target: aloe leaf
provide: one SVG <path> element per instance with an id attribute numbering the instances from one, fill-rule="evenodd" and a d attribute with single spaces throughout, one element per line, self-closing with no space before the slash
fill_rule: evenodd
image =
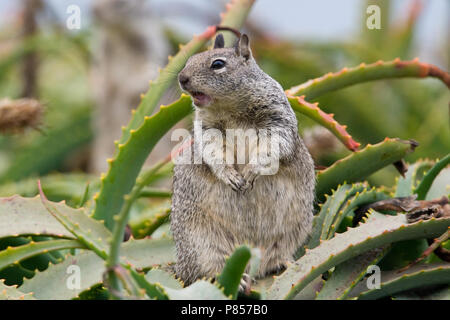
<path id="1" fill-rule="evenodd" d="M 40 188 L 41 201 L 49 212 L 71 233 L 75 236 L 77 240 L 84 244 L 88 248 L 92 250 L 104 259 L 107 258 L 108 242 L 112 237 L 110 232 L 103 224 L 103 223 L 88 216 L 85 212 L 83 208 L 76 209 L 66 206 L 55 206 L 53 202 L 48 201 Z"/>
<path id="2" fill-rule="evenodd" d="M 337 188 L 335 192 L 328 199 L 329 204 L 325 203 L 319 215 L 324 215 L 323 211 L 324 207 L 326 208 L 325 217 L 323 220 L 322 226 L 320 228 L 321 230 L 319 238 L 323 240 L 328 238 L 328 234 L 332 224 L 335 220 L 341 209 L 345 204 L 348 199 L 355 195 L 364 190 L 365 186 L 361 184 L 357 184 L 351 185 L 345 184 L 342 186 Z M 317 240 L 310 246 L 307 247 L 311 249 L 320 244 Z M 313 237 L 317 239 L 317 236 Z"/>
<path id="3" fill-rule="evenodd" d="M 362 279 L 366 273 L 367 269 L 370 265 L 376 265 L 381 258 L 386 254 L 390 246 L 391 245 L 386 245 L 386 246 L 370 250 L 360 255 L 350 259 L 336 266 L 329 279 L 325 283 L 325 280 L 321 290 L 317 290 L 317 295 L 314 299 L 321 300 L 341 300 L 346 298 L 349 293 L 358 283 Z M 371 210 L 367 218 L 363 218 L 362 222 L 374 221 L 372 220 L 386 218 L 386 216 L 375 211 Z M 311 285 L 312 282 L 301 291 L 299 295 Z"/>
<path id="4" fill-rule="evenodd" d="M 318 294 L 316 298 L 318 300 L 341 300 L 346 298 L 349 293 L 354 287 L 366 274 L 368 266 L 377 264 L 387 251 L 389 246 L 370 250 L 354 258 L 348 260 L 336 266 L 336 267 L 331 276 L 325 283 L 323 287 Z"/>
<path id="5" fill-rule="evenodd" d="M 171 157 L 168 158 L 159 163 L 140 177 L 137 180 L 135 185 L 129 195 L 124 198 L 125 202 L 121 210 L 117 216 L 115 216 L 115 224 L 113 228 L 113 232 L 109 250 L 109 254 L 106 260 L 106 264 L 107 268 L 113 268 L 119 264 L 120 247 L 124 237 L 125 228 L 129 218 L 129 214 L 132 204 L 139 196 L 140 192 L 153 178 L 159 169 L 161 169 L 166 163 L 170 161 Z M 119 282 L 114 272 L 109 272 L 109 282 L 113 290 L 119 290 Z M 135 280 L 145 285 L 145 289 L 149 295 L 153 292 L 150 285 L 145 282 L 142 277 L 132 272 L 132 276 L 136 278 Z M 157 296 L 160 298 L 163 296 Z"/>
<path id="6" fill-rule="evenodd" d="M 244 0 L 238 1 L 234 0 L 229 2 L 226 6 L 226 11 L 221 14 L 221 21 L 220 25 L 222 26 L 233 27 L 240 30 L 240 27 L 246 19 L 255 1 L 256 0 Z M 236 40 L 234 35 L 228 32 L 223 33 L 225 42 L 225 46 L 232 46 Z"/>
<path id="7" fill-rule="evenodd" d="M 221 273 L 217 279 L 218 284 L 222 287 L 226 296 L 231 296 L 232 299 L 236 299 L 238 293 L 239 287 L 240 282 L 245 269 L 251 257 L 251 253 L 250 249 L 246 246 L 239 246 L 227 260 L 223 269 Z"/>
<path id="8" fill-rule="evenodd" d="M 157 80 L 151 83 L 150 88 L 144 96 L 138 108 L 133 114 L 129 123 L 123 130 L 123 135 L 117 143 L 116 153 L 113 159 L 108 160 L 110 165 L 108 172 L 101 180 L 101 188 L 99 194 L 95 197 L 96 205 L 94 212 L 94 218 L 105 221 L 106 228 L 112 230 L 114 222 L 113 217 L 123 205 L 123 196 L 131 191 L 137 176 L 145 160 L 158 140 L 174 125 L 188 114 L 192 109 L 190 97 L 184 95 L 169 107 L 161 107 L 159 112 L 150 117 L 163 94 L 176 78 L 178 73 L 184 66 L 188 58 L 195 53 L 213 37 L 216 31 L 216 27 L 209 27 L 202 35 L 196 36 L 185 46 L 180 46 L 180 51 L 173 57 L 169 58 L 169 64 L 161 71 Z M 244 22 L 253 2 L 248 0 L 239 0 L 231 2 L 222 18 L 227 23 L 227 27 L 240 28 Z"/>
<path id="9" fill-rule="evenodd" d="M 74 201 L 74 203 L 79 203 L 87 183 L 91 180 L 90 187 L 90 191 L 98 189 L 97 177 L 82 173 L 55 173 L 40 177 L 40 178 L 44 193 L 46 194 L 49 199 L 53 201 L 70 200 Z M 25 197 L 33 197 L 39 194 L 36 178 L 32 177 L 18 181 L 6 183 L 0 186 L 0 196 L 5 197 L 16 195 L 16 194 Z"/>
<path id="10" fill-rule="evenodd" d="M 185 288 L 181 289 L 173 289 L 168 287 L 164 287 L 164 290 L 170 300 L 228 300 L 227 296 L 225 295 L 223 291 L 215 285 L 207 281 L 203 280 L 198 280 L 189 286 Z"/>
<path id="11" fill-rule="evenodd" d="M 172 192 L 169 190 L 160 189 L 152 188 L 145 188 L 139 193 L 139 197 L 142 198 L 169 198 L 172 196 Z"/>
<path id="12" fill-rule="evenodd" d="M 47 300 L 60 299 L 65 300 L 78 297 L 81 293 L 96 285 L 102 283 L 105 266 L 105 261 L 92 251 L 84 251 L 74 256 L 68 255 L 63 262 L 55 265 L 51 263 L 46 271 L 37 272 L 33 278 L 25 279 L 19 289 L 25 293 L 34 292 L 35 298 Z M 175 261 L 174 246 L 173 240 L 169 239 L 160 239 L 156 240 L 148 239 L 130 240 L 122 244 L 122 251 L 121 260 L 126 264 L 132 265 L 134 268 L 141 269 L 152 267 L 157 265 L 170 263 Z M 75 266 L 79 268 L 80 284 L 78 288 L 69 285 L 72 274 L 71 266 Z"/>
<path id="13" fill-rule="evenodd" d="M 25 198 L 15 195 L 15 196 L 4 198 L 0 198 L 0 238 L 22 235 L 32 235 L 30 234 L 74 239 L 76 237 L 65 228 L 49 213 L 42 203 L 39 196 L 32 198 Z M 54 206 L 58 208 L 64 206 L 62 203 L 54 203 Z"/>
<path id="14" fill-rule="evenodd" d="M 297 96 L 288 96 L 288 100 L 290 104 L 294 111 L 305 115 L 318 123 L 326 128 L 331 132 L 351 151 L 355 151 L 359 148 L 360 144 L 354 140 L 346 130 L 346 126 L 341 125 L 333 118 L 333 114 L 328 114 L 324 112 L 318 107 L 318 103 L 313 104 L 308 102 L 304 100 L 304 96 L 299 97 Z"/>
<path id="15" fill-rule="evenodd" d="M 4 284 L 4 280 L 0 280 L 0 300 L 35 300 L 32 293 L 24 293 L 19 290 L 18 290 L 16 286 L 8 286 Z"/>
<path id="16" fill-rule="evenodd" d="M 151 210 L 140 215 L 136 219 L 130 220 L 129 224 L 133 231 L 133 233 L 137 239 L 152 235 L 161 225 L 168 221 L 170 212 L 170 203 L 166 203 L 160 207 L 155 208 Z"/>
<path id="17" fill-rule="evenodd" d="M 401 241 L 393 244 L 389 251 L 379 264 L 382 270 L 389 270 L 398 269 L 404 267 L 419 257 L 428 246 L 426 239 L 411 239 L 413 240 Z M 408 170 L 405 175 L 405 177 L 399 177 L 397 182 L 395 194 L 396 197 L 407 197 L 412 195 L 415 187 L 415 183 L 418 172 L 432 165 L 428 162 L 419 161 L 408 166 Z"/>
<path id="18" fill-rule="evenodd" d="M 330 225 L 334 218 L 334 216 L 347 198 L 355 193 L 364 189 L 364 185 L 360 184 L 349 185 L 344 183 L 343 186 L 339 185 L 336 190 L 332 190 L 331 195 L 325 194 L 325 201 L 323 204 L 319 204 L 320 211 L 313 217 L 312 230 L 306 245 L 298 249 L 295 255 L 295 259 L 297 259 L 304 255 L 306 248 L 311 249 L 317 247 L 320 243 L 322 233 L 326 229 L 327 231 L 329 227 L 323 227 L 326 225 Z"/>
<path id="19" fill-rule="evenodd" d="M 151 283 L 158 283 L 163 286 L 166 287 L 173 289 L 182 289 L 183 287 L 183 283 L 174 277 L 174 275 L 167 272 L 163 270 L 156 268 L 151 268 L 153 269 L 149 270 L 145 276 L 146 280 Z"/>
<path id="20" fill-rule="evenodd" d="M 334 238 L 322 242 L 320 246 L 310 250 L 307 250 L 304 256 L 289 266 L 283 274 L 276 278 L 268 293 L 268 299 L 291 299 L 303 289 L 310 282 L 324 272 L 345 261 L 361 254 L 369 250 L 389 244 L 393 242 L 418 238 L 429 237 L 433 237 L 444 233 L 450 225 L 450 218 L 431 219 L 426 221 L 419 221 L 408 225 L 405 215 L 397 215 L 371 221 L 360 225 L 341 234 L 337 234 Z"/>
<path id="21" fill-rule="evenodd" d="M 450 263 L 437 263 L 435 264 L 423 264 L 414 266 L 403 272 L 394 271 L 382 272 L 381 275 L 381 279 L 380 288 L 367 290 L 367 286 L 360 285 L 351 292 L 351 295 L 361 300 L 382 298 L 396 293 L 426 286 L 441 284 L 446 284 L 450 283 Z"/>
<path id="22" fill-rule="evenodd" d="M 450 167 L 446 167 L 448 168 L 444 168 L 434 180 L 428 192 L 427 193 L 425 200 L 431 200 L 444 196 L 444 195 L 449 196 L 450 192 Z"/>
<path id="23" fill-rule="evenodd" d="M 8 247 L 7 249 L 0 251 L 0 270 L 12 264 L 18 263 L 20 261 L 42 253 L 47 253 L 51 251 L 56 250 L 76 248 L 85 248 L 79 241 L 75 240 L 50 240 L 46 241 L 37 242 L 31 241 L 30 243 L 26 244 L 16 247 Z"/>
<path id="24" fill-rule="evenodd" d="M 367 65 L 363 63 L 356 67 L 352 68 L 345 68 L 338 72 L 334 73 L 330 73 L 318 78 L 310 80 L 298 86 L 291 88 L 285 92 L 289 95 L 304 95 L 309 100 L 314 99 L 326 93 L 353 85 L 375 80 L 396 78 L 411 77 L 421 78 L 428 77 L 433 77 L 442 81 L 446 86 L 450 88 L 450 75 L 433 65 L 420 62 L 416 59 L 409 61 L 402 61 L 398 58 L 389 62 L 380 61 Z"/>
<path id="25" fill-rule="evenodd" d="M 351 214 L 353 214 L 355 209 L 362 205 L 382 200 L 389 198 L 385 193 L 381 192 L 375 188 L 370 189 L 366 188 L 365 189 L 357 193 L 349 199 L 336 216 L 326 235 L 326 239 L 332 238 L 335 234 L 340 225 L 344 218 Z"/>
<path id="26" fill-rule="evenodd" d="M 93 218 L 100 220 L 105 220 L 105 225 L 111 230 L 113 226 L 113 216 L 119 212 L 124 202 L 124 195 L 129 193 L 133 187 L 142 165 L 150 152 L 162 136 L 174 125 L 192 111 L 192 102 L 190 97 L 183 94 L 179 100 L 168 106 L 161 106 L 160 111 L 151 117 L 146 116 L 142 125 L 137 129 L 132 131 L 129 140 L 123 144 L 119 144 L 118 151 L 114 159 L 108 160 L 110 165 L 108 175 L 102 176 L 100 193 L 95 196 L 96 206 Z"/>
<path id="27" fill-rule="evenodd" d="M 437 289 L 432 291 L 434 292 L 424 294 L 423 292 L 417 293 L 413 291 L 403 292 L 397 293 L 399 294 L 393 294 L 392 297 L 393 300 L 450 300 L 450 286 L 448 286 L 441 289 Z"/>
<path id="28" fill-rule="evenodd" d="M 418 195 L 417 199 L 420 200 L 424 200 L 426 197 L 429 190 L 430 189 L 433 182 L 440 172 L 449 164 L 450 164 L 450 154 L 447 154 L 447 155 L 434 165 L 428 172 L 424 177 L 421 182 L 417 188 L 414 192 Z"/>
<path id="29" fill-rule="evenodd" d="M 166 300 L 169 298 L 168 297 L 163 288 L 160 284 L 156 284 L 148 282 L 145 276 L 146 275 L 141 274 L 130 268 L 127 270 L 130 272 L 131 276 L 134 280 L 138 284 L 140 288 L 144 289 L 148 297 L 152 299 L 162 300 Z"/>
<path id="30" fill-rule="evenodd" d="M 416 186 L 417 175 L 420 171 L 425 169 L 431 167 L 431 163 L 427 161 L 417 161 L 416 163 L 409 165 L 406 174 L 405 172 L 405 177 L 399 177 L 396 186 L 395 197 L 406 197 L 412 195 L 414 190 Z"/>
<path id="31" fill-rule="evenodd" d="M 418 143 L 410 141 L 406 141 L 398 139 L 392 139 L 386 138 L 384 141 L 375 145 L 367 145 L 364 149 L 357 151 L 342 159 L 337 161 L 327 169 L 320 171 L 317 175 L 317 179 L 316 194 L 319 199 L 323 199 L 323 195 L 328 193 L 339 184 L 345 181 L 351 183 L 362 180 L 380 169 L 401 159 L 407 154 L 414 150 Z"/>
<path id="32" fill-rule="evenodd" d="M 295 300 L 315 300 L 317 296 L 317 295 L 323 287 L 325 280 L 322 279 L 322 274 L 314 279 L 293 298 Z"/>

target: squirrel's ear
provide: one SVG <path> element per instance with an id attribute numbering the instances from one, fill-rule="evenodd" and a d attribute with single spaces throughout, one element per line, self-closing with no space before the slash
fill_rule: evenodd
<path id="1" fill-rule="evenodd" d="M 222 34 L 218 34 L 216 37 L 214 45 L 214 49 L 219 48 L 224 48 L 224 38 Z"/>
<path id="2" fill-rule="evenodd" d="M 235 50 L 237 55 L 241 55 L 242 56 L 247 60 L 252 56 L 251 51 L 249 44 L 249 39 L 247 35 L 246 34 L 242 34 L 242 35 L 235 45 Z"/>

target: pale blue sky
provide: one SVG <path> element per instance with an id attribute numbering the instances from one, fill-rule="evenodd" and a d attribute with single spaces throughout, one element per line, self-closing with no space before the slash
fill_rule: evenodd
<path id="1" fill-rule="evenodd" d="M 251 13 L 250 17 L 272 32 L 289 38 L 304 39 L 333 40 L 348 39 L 360 33 L 363 8 L 366 0 L 257 0 Z M 436 52 L 438 46 L 447 41 L 450 15 L 450 0 L 424 0 L 425 10 L 419 22 L 417 48 L 422 59 L 438 64 Z M 172 17 L 162 16 L 163 21 L 175 26 L 185 34 L 200 33 L 205 29 L 205 22 L 190 18 L 187 12 L 184 17 L 179 15 Z M 214 12 L 222 8 L 225 1 L 205 0 L 149 0 L 156 9 L 162 4 L 168 8 L 172 4 L 186 3 L 208 11 Z M 76 4 L 82 8 L 82 23 L 86 26 L 89 22 L 89 8 L 92 0 L 45 0 L 51 3 L 60 17 L 65 17 L 67 5 Z M 0 21 L 6 23 L 19 2 L 18 0 L 0 0 Z M 393 0 L 394 14 L 390 17 L 397 20 L 406 18 L 407 9 L 413 0 Z"/>

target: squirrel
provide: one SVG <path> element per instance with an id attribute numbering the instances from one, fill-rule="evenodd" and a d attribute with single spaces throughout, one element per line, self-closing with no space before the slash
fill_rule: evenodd
<path id="1" fill-rule="evenodd" d="M 187 285 L 202 277 L 214 278 L 224 267 L 227 256 L 231 255 L 237 246 L 246 244 L 260 249 L 261 257 L 257 278 L 282 271 L 300 246 L 307 240 L 312 228 L 315 181 L 314 162 L 298 133 L 297 119 L 280 84 L 260 69 L 252 55 L 247 34 L 242 34 L 233 47 L 225 48 L 223 36 L 219 34 L 216 38 L 214 48 L 191 56 L 178 76 L 180 87 L 192 97 L 195 110 L 195 121 L 200 123 L 203 134 L 210 129 L 224 133 L 232 129 L 253 129 L 259 132 L 265 129 L 277 132 L 276 138 L 279 166 L 275 174 L 263 174 L 265 163 L 256 163 L 248 156 L 242 164 L 214 161 L 213 157 L 202 155 L 201 163 L 180 164 L 174 163 L 173 192 L 170 227 L 174 238 L 176 250 L 176 263 L 174 267 L 177 276 Z M 194 131 L 192 150 L 208 149 L 223 155 L 230 139 L 223 140 L 205 139 L 199 144 L 200 135 Z M 239 289 L 246 292 L 251 284 L 250 276 L 245 272 Z M 267 137 L 258 135 L 258 148 Z M 234 147 L 233 152 L 243 152 Z M 248 143 L 240 146 L 248 147 Z"/>

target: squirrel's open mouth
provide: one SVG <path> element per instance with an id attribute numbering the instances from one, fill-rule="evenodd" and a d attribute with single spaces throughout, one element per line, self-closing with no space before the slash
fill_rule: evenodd
<path id="1" fill-rule="evenodd" d="M 211 97 L 201 92 L 200 92 L 194 91 L 196 92 L 192 92 L 191 95 L 192 96 L 194 100 L 194 104 L 197 106 L 205 106 L 211 102 Z"/>

